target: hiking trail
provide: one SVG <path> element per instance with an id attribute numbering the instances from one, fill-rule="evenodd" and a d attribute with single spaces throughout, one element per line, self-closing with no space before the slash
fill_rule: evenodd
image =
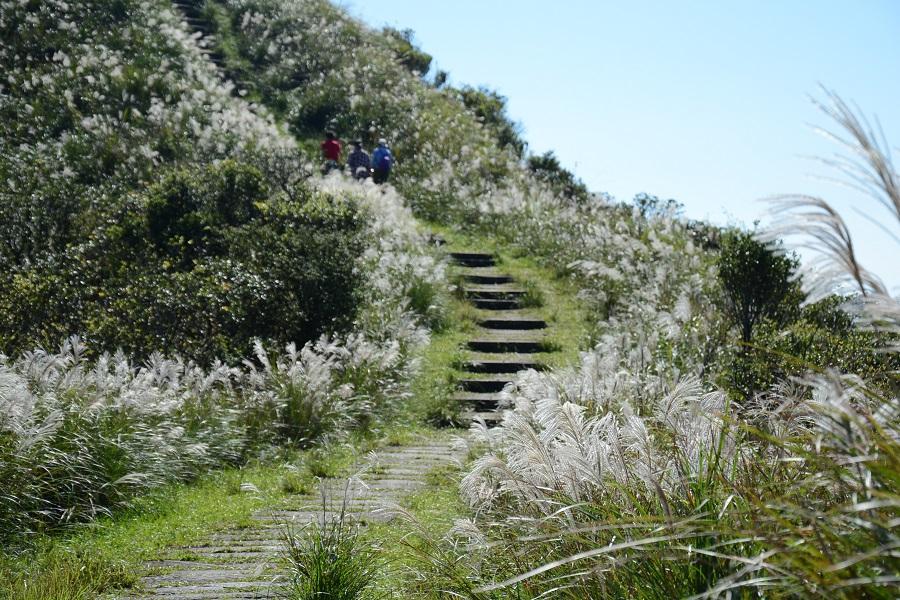
<path id="1" fill-rule="evenodd" d="M 364 525 L 371 522 L 388 522 L 394 518 L 391 509 L 404 496 L 425 486 L 425 476 L 434 469 L 463 459 L 464 451 L 449 442 L 426 442 L 409 446 L 388 446 L 374 453 L 360 468 L 371 471 L 355 478 L 324 478 L 319 492 L 295 497 L 287 503 L 257 511 L 252 517 L 253 526 L 230 529 L 209 535 L 206 539 L 187 547 L 174 547 L 157 560 L 145 562 L 148 574 L 141 578 L 142 590 L 126 597 L 133 598 L 164 598 L 169 600 L 242 599 L 275 598 L 287 582 L 283 554 L 286 548 L 285 536 L 288 526 L 296 533 L 305 526 L 339 518 L 343 510 L 350 521 Z"/>
<path id="2" fill-rule="evenodd" d="M 426 478 L 433 470 L 452 465 L 461 466 L 467 450 L 446 437 L 418 435 L 411 445 L 385 446 L 357 461 L 358 477 L 326 477 L 315 492 L 296 495 L 254 512 L 249 527 L 233 527 L 212 533 L 188 546 L 169 547 L 161 556 L 144 564 L 146 574 L 140 578 L 140 586 L 127 598 L 163 598 L 171 600 L 200 600 L 216 598 L 255 599 L 278 597 L 288 583 L 289 574 L 284 559 L 287 529 L 297 532 L 304 527 L 339 518 L 344 510 L 345 518 L 364 527 L 369 523 L 389 523 L 396 516 L 390 507 L 400 505 L 405 497 L 427 487 Z M 548 324 L 529 296 L 528 288 L 501 268 L 495 255 L 483 252 L 450 252 L 460 283 L 461 298 L 475 311 L 468 314 L 474 325 L 462 345 L 464 360 L 457 363 L 458 375 L 449 401 L 460 405 L 463 426 L 479 418 L 489 425 L 500 422 L 502 389 L 522 370 L 547 368 L 541 358 L 556 349 L 548 341 Z"/>
<path id="3" fill-rule="evenodd" d="M 481 252 L 452 252 L 451 257 L 459 267 L 464 281 L 462 289 L 464 296 L 477 310 L 477 335 L 466 342 L 469 357 L 462 366 L 464 377 L 458 381 L 460 390 L 452 398 L 467 408 L 463 414 L 469 421 L 479 418 L 490 424 L 500 420 L 499 404 L 502 389 L 514 379 L 516 372 L 529 369 L 541 370 L 546 367 L 534 357 L 548 350 L 545 338 L 546 322 L 524 306 L 524 299 L 527 293 L 512 276 L 497 269 L 495 255 Z"/>

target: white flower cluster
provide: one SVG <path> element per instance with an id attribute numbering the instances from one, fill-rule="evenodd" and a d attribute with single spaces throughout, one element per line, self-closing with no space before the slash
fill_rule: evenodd
<path id="1" fill-rule="evenodd" d="M 0 25 L 5 39 L 15 39 L 17 43 L 0 45 L 0 61 L 4 74 L 0 90 L 0 137 L 5 171 L 9 172 L 4 191 L 25 191 L 28 181 L 20 181 L 16 173 L 41 171 L 50 179 L 96 181 L 103 177 L 122 177 L 128 180 L 146 177 L 156 165 L 175 159 L 187 161 L 232 156 L 251 149 L 287 147 L 292 141 L 279 133 L 268 111 L 233 97 L 231 85 L 223 82 L 170 4 L 133 0 L 116 3 L 121 15 L 111 14 L 106 2 L 66 2 L 61 0 L 33 3 L 4 0 L 0 2 Z"/>
<path id="2" fill-rule="evenodd" d="M 485 443 L 490 451 L 479 459 L 460 484 L 464 496 L 474 507 L 489 507 L 497 501 L 512 499 L 548 516 L 559 510 L 560 492 L 569 502 L 600 501 L 627 503 L 638 497 L 650 500 L 662 494 L 671 499 L 689 491 L 691 481 L 715 467 L 711 454 L 718 452 L 718 460 L 729 462 L 735 457 L 735 441 L 725 424 L 732 417 L 722 392 L 704 392 L 698 379 L 689 376 L 670 384 L 641 370 L 640 357 L 624 357 L 618 340 L 606 339 L 592 352 L 584 354 L 581 366 L 553 373 L 526 372 L 504 392 L 512 409 L 505 411 L 501 426 L 492 430 L 479 423 L 472 427 L 476 440 Z"/>
<path id="3" fill-rule="evenodd" d="M 76 338 L 69 339 L 56 354 L 37 350 L 16 360 L 0 359 L 0 471 L 5 487 L 0 502 L 0 529 L 9 536 L 27 532 L 39 521 L 51 523 L 92 517 L 130 499 L 135 494 L 162 483 L 189 479 L 208 469 L 243 461 L 252 450 L 285 440 L 310 443 L 345 434 L 355 423 L 363 423 L 405 394 L 410 364 L 396 342 L 374 342 L 353 334 L 343 341 L 323 339 L 299 349 L 292 345 L 274 358 L 257 345 L 256 361 L 238 369 L 217 364 L 210 369 L 154 354 L 144 366 L 136 366 L 120 353 L 87 360 L 87 348 Z"/>
<path id="4" fill-rule="evenodd" d="M 365 282 L 363 287 L 366 297 L 358 325 L 374 339 L 396 339 L 408 350 L 422 347 L 428 340 L 428 331 L 422 326 L 430 317 L 440 317 L 442 293 L 447 289 L 446 264 L 429 246 L 428 236 L 421 230 L 402 196 L 391 186 L 377 186 L 368 181 L 360 183 L 333 172 L 329 177 L 313 181 L 321 190 L 336 195 L 346 195 L 355 198 L 368 218 L 366 223 L 369 245 L 356 268 L 358 274 Z M 427 306 L 410 306 L 410 301 L 424 292 L 433 301 Z M 412 314 L 411 309 L 422 311 L 419 315 Z"/>

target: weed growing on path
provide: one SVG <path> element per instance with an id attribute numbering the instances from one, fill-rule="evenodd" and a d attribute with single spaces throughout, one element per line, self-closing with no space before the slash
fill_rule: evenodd
<path id="1" fill-rule="evenodd" d="M 323 523 L 308 525 L 297 531 L 288 526 L 285 534 L 286 548 L 285 556 L 290 569 L 290 578 L 287 596 L 293 600 L 358 600 L 373 584 L 381 567 L 378 555 L 360 533 L 360 527 L 343 510 L 339 517 L 328 518 L 323 511 Z"/>

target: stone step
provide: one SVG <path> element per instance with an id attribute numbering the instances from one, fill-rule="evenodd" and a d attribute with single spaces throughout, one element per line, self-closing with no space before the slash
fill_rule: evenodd
<path id="1" fill-rule="evenodd" d="M 493 285 L 514 283 L 515 279 L 511 275 L 503 274 L 479 274 L 467 274 L 463 277 L 467 282 L 482 285 Z"/>
<path id="2" fill-rule="evenodd" d="M 255 521 L 302 524 L 309 523 L 327 523 L 340 518 L 341 512 L 328 513 L 305 511 L 269 511 L 271 512 L 254 514 L 251 519 Z M 355 523 L 376 522 L 388 522 L 393 520 L 393 516 L 379 510 L 377 511 L 348 511 L 344 518 Z M 248 556 L 252 554 L 236 552 L 229 556 Z"/>
<path id="3" fill-rule="evenodd" d="M 463 288 L 463 292 L 468 299 L 496 299 L 496 300 L 520 298 L 526 294 L 524 289 L 502 285 L 495 286 L 472 286 Z"/>
<path id="4" fill-rule="evenodd" d="M 269 583 L 261 573 L 257 573 L 256 569 L 241 568 L 211 568 L 184 569 L 178 570 L 162 575 L 148 576 L 140 579 L 145 586 L 169 586 L 191 584 L 211 584 L 216 582 L 242 580 L 248 582 L 255 582 L 259 585 L 265 585 Z"/>
<path id="5" fill-rule="evenodd" d="M 471 267 L 478 267 L 495 266 L 495 260 L 492 254 L 473 252 L 451 252 L 450 255 L 453 260 L 459 265 Z"/>
<path id="6" fill-rule="evenodd" d="M 480 326 L 486 329 L 501 330 L 529 330 L 544 329 L 548 326 L 544 319 L 507 317 L 505 318 L 490 318 L 484 319 L 479 322 Z"/>
<path id="7" fill-rule="evenodd" d="M 485 422 L 490 427 L 494 427 L 498 425 L 502 419 L 502 412 L 497 410 L 485 410 L 483 411 L 466 411 L 462 413 L 462 418 L 473 422 L 479 418 Z"/>
<path id="8" fill-rule="evenodd" d="M 486 393 L 493 393 L 502 391 L 507 384 L 511 383 L 511 379 L 509 375 L 499 378 L 493 378 L 485 377 L 475 378 L 475 377 L 460 379 L 458 382 L 458 387 L 465 392 Z"/>
<path id="9" fill-rule="evenodd" d="M 497 338 L 495 339 L 477 339 L 468 341 L 467 345 L 469 349 L 479 352 L 502 353 L 513 353 L 526 354 L 546 352 L 547 350 L 543 342 L 536 340 L 528 340 L 506 339 Z"/>
<path id="10" fill-rule="evenodd" d="M 147 596 L 140 596 L 140 598 L 158 598 L 170 600 L 271 600 L 278 597 L 273 591 L 267 589 L 256 591 L 227 590 L 212 588 L 204 589 L 204 591 L 197 591 L 193 588 L 188 591 L 172 591 L 172 588 L 165 588 L 171 591 L 160 591 L 154 590 Z"/>
<path id="11" fill-rule="evenodd" d="M 280 583 L 251 581 L 247 582 L 237 581 L 233 582 L 221 582 L 193 585 L 156 587 L 152 591 L 153 595 L 181 600 L 208 598 L 256 598 L 277 597 L 275 588 L 284 588 L 286 584 Z"/>
<path id="12" fill-rule="evenodd" d="M 458 392 L 450 397 L 455 402 L 464 405 L 475 411 L 491 411 L 497 409 L 502 396 L 497 393 L 459 392 Z"/>
<path id="13" fill-rule="evenodd" d="M 502 341 L 536 341 L 543 342 L 546 337 L 545 332 L 538 330 L 495 330 L 479 328 L 473 336 L 478 339 Z"/>
<path id="14" fill-rule="evenodd" d="M 513 310 L 521 307 L 521 302 L 517 299 L 495 299 L 473 298 L 469 300 L 475 307 L 484 310 L 489 310 L 493 311 L 502 310 Z"/>
<path id="15" fill-rule="evenodd" d="M 530 369 L 541 371 L 546 369 L 546 366 L 541 363 L 533 361 L 509 359 L 511 360 L 475 360 L 469 361 L 463 364 L 463 371 L 474 373 L 486 373 L 511 374 Z"/>

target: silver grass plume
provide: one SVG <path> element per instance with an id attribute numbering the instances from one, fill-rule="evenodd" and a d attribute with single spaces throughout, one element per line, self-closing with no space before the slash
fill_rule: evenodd
<path id="1" fill-rule="evenodd" d="M 801 237 L 794 246 L 812 250 L 817 255 L 805 271 L 804 284 L 813 302 L 837 291 L 853 289 L 860 295 L 863 319 L 869 326 L 900 334 L 900 303 L 889 292 L 881 280 L 859 262 L 850 231 L 842 217 L 825 199 L 803 195 L 790 195 L 771 199 L 774 214 L 784 218 L 779 224 L 770 228 L 761 235 L 764 240 Z M 864 211 L 863 216 L 883 230 L 900 246 L 900 236 L 890 227 L 900 225 L 900 176 L 893 165 L 889 149 L 881 133 L 834 92 L 825 90 L 829 103 L 813 102 L 843 130 L 844 136 L 822 130 L 827 137 L 840 145 L 849 154 L 821 160 L 827 165 L 836 169 L 843 177 L 841 182 L 875 200 L 889 214 L 890 224 Z M 887 350 L 900 352 L 900 345 L 895 343 Z"/>

